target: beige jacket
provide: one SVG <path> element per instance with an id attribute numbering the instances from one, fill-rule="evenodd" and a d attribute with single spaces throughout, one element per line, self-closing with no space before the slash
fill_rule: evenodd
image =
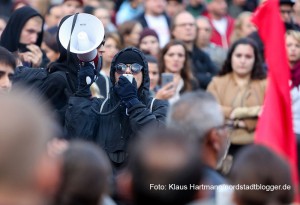
<path id="1" fill-rule="evenodd" d="M 247 128 L 240 128 L 237 126 L 230 132 L 230 137 L 232 144 L 239 144 L 239 145 L 252 143 L 258 116 L 261 111 L 261 107 L 263 104 L 264 97 L 266 85 L 266 80 L 252 80 L 248 85 L 243 87 L 239 87 L 233 77 L 232 73 L 226 74 L 228 75 L 214 77 L 207 89 L 207 91 L 213 94 L 222 107 L 223 112 L 225 116 L 225 120 L 232 123 L 232 121 L 235 125 L 238 120 L 242 120 L 245 124 Z M 230 120 L 230 115 L 234 115 L 234 120 Z"/>

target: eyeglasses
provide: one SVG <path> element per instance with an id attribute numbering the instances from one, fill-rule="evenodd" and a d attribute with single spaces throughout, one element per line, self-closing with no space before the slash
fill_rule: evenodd
<path id="1" fill-rule="evenodd" d="M 129 68 L 130 68 L 130 69 L 132 73 L 133 74 L 137 74 L 142 71 L 143 66 L 137 63 L 129 64 L 125 65 L 127 64 L 120 63 L 116 65 L 115 68 L 117 73 L 120 74 L 124 74 L 126 73 L 126 69 Z"/>

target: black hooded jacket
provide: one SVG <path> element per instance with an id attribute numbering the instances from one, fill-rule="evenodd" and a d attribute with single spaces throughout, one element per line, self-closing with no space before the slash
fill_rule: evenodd
<path id="1" fill-rule="evenodd" d="M 1 38 L 0 45 L 4 47 L 10 51 L 10 52 L 14 52 L 18 50 L 19 46 L 19 42 L 22 30 L 28 20 L 33 17 L 38 16 L 42 19 L 44 18 L 37 12 L 37 11 L 32 8 L 28 6 L 25 6 L 15 11 L 10 18 L 1 36 Z M 37 42 L 35 44 L 40 47 L 42 42 L 43 36 L 43 29 L 42 31 L 38 36 Z"/>
<path id="2" fill-rule="evenodd" d="M 129 49 L 131 49 L 139 54 L 143 60 L 143 80 L 138 92 L 139 103 L 134 105 L 126 112 L 126 108 L 120 104 L 113 113 L 106 115 L 102 114 L 110 111 L 118 105 L 120 100 L 112 88 L 109 97 L 106 99 L 101 99 L 95 98 L 91 99 L 78 96 L 70 98 L 66 116 L 66 121 L 65 125 L 69 138 L 79 138 L 92 141 L 101 146 L 108 154 L 111 160 L 115 163 L 122 164 L 126 158 L 126 150 L 129 141 L 137 135 L 139 131 L 148 126 L 160 126 L 164 125 L 168 106 L 167 102 L 151 98 L 149 92 L 150 80 L 148 72 L 148 65 L 142 53 L 136 48 L 129 47 L 123 50 L 123 52 Z M 111 69 L 110 78 L 113 86 L 115 83 L 115 63 L 120 53 L 118 53 L 114 58 L 111 65 Z"/>
<path id="3" fill-rule="evenodd" d="M 12 52 L 18 51 L 20 47 L 20 43 L 19 42 L 21 34 L 23 28 L 27 22 L 27 21 L 33 17 L 38 16 L 44 21 L 43 17 L 35 10 L 29 6 L 25 6 L 15 11 L 10 18 L 1 36 L 0 45 Z M 35 44 L 40 47 L 43 39 L 43 28 L 42 30 L 38 35 L 38 36 L 37 40 Z M 43 57 L 41 67 L 45 67 L 49 61 L 44 53 L 43 52 Z"/>

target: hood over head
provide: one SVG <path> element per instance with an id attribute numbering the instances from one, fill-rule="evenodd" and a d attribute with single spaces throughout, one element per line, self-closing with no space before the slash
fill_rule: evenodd
<path id="1" fill-rule="evenodd" d="M 0 42 L 0 45 L 4 47 L 10 51 L 10 52 L 14 52 L 17 51 L 20 45 L 19 42 L 22 30 L 25 25 L 27 21 L 33 17 L 37 16 L 41 17 L 44 25 L 44 20 L 42 16 L 37 11 L 32 8 L 28 6 L 24 6 L 24 7 L 17 9 L 11 16 L 2 34 Z M 37 40 L 36 45 L 40 47 L 42 42 L 43 36 L 43 27 L 42 25 L 42 30 L 39 34 Z"/>
<path id="2" fill-rule="evenodd" d="M 143 66 L 142 72 L 143 74 L 143 78 L 142 83 L 139 89 L 139 96 L 143 96 L 148 94 L 150 85 L 150 80 L 148 70 L 148 63 L 145 58 L 144 54 L 138 49 L 134 47 L 128 47 L 118 52 L 114 57 L 111 64 L 110 77 L 110 79 L 112 83 L 112 85 L 115 85 L 115 66 L 119 63 L 130 64 L 137 63 Z"/>
<path id="3" fill-rule="evenodd" d="M 60 54 L 59 58 L 54 62 L 49 65 L 48 68 L 50 72 L 61 71 L 68 72 L 71 79 L 71 83 L 74 85 L 70 85 L 73 90 L 76 90 L 77 84 L 77 73 L 80 68 L 79 64 L 80 64 L 76 54 L 70 52 L 69 55 L 69 62 L 68 59 L 68 54 L 67 50 L 63 47 L 59 40 L 59 31 L 61 26 L 65 20 L 71 16 L 72 15 L 67 15 L 69 16 L 65 16 L 61 21 L 58 27 L 58 31 L 56 37 L 56 39 L 58 47 Z"/>

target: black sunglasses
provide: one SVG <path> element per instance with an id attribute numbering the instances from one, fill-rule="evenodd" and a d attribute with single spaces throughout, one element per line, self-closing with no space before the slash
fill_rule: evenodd
<path id="1" fill-rule="evenodd" d="M 115 68 L 117 73 L 120 74 L 125 74 L 126 72 L 127 67 L 129 67 L 132 73 L 133 74 L 137 74 L 142 71 L 143 66 L 137 63 L 129 64 L 125 65 L 127 64 L 120 63 L 116 65 Z"/>

